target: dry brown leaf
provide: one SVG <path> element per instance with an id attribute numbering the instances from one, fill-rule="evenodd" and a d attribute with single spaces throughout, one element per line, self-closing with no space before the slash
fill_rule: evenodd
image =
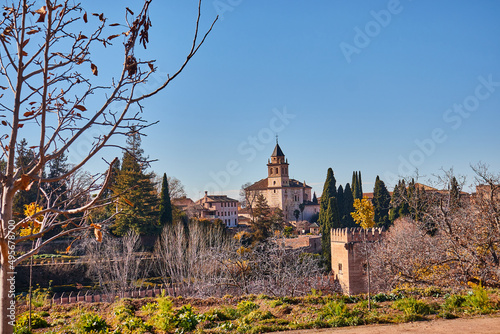
<path id="1" fill-rule="evenodd" d="M 39 32 L 41 30 L 35 29 L 33 29 L 27 32 L 28 35 L 34 34 Z"/>
<path id="2" fill-rule="evenodd" d="M 34 12 L 35 13 L 41 14 L 45 15 L 47 13 L 46 6 L 44 6 Z"/>
<path id="3" fill-rule="evenodd" d="M 133 207 L 134 205 L 132 202 L 125 198 L 122 199 L 128 204 L 128 205 Z"/>
<path id="4" fill-rule="evenodd" d="M 23 48 L 27 45 L 30 40 L 31 39 L 27 39 L 22 43 L 21 47 Z"/>
<path id="5" fill-rule="evenodd" d="M 82 39 L 87 39 L 88 37 L 84 35 L 83 35 L 80 33 L 77 39 L 77 41 L 78 41 Z"/>
<path id="6" fill-rule="evenodd" d="M 154 67 L 152 63 L 148 63 L 148 65 L 151 71 L 154 72 Z"/>
<path id="7" fill-rule="evenodd" d="M 111 40 L 115 38 L 121 36 L 118 34 L 116 35 L 112 35 L 108 37 L 108 40 Z"/>
<path id="8" fill-rule="evenodd" d="M 18 124 L 18 128 L 22 128 L 24 125 L 25 124 Z"/>
<path id="9" fill-rule="evenodd" d="M 0 89 L 5 90 L 9 87 L 0 86 Z"/>
<path id="10" fill-rule="evenodd" d="M 23 51 L 22 50 L 22 55 L 25 56 L 29 55 L 26 53 L 28 52 Z"/>
<path id="11" fill-rule="evenodd" d="M 18 181 L 20 184 L 21 189 L 26 191 L 29 190 L 30 190 L 32 183 L 33 185 L 32 179 L 29 175 L 25 174 L 22 174 L 21 177 L 22 178 Z"/>
<path id="12" fill-rule="evenodd" d="M 33 115 L 35 113 L 32 111 L 28 111 L 30 112 L 25 112 L 24 115 L 24 117 L 29 117 Z"/>
<path id="13" fill-rule="evenodd" d="M 87 17 L 87 13 L 85 12 L 83 16 L 83 19 L 86 24 L 88 21 Z"/>
<path id="14" fill-rule="evenodd" d="M 126 6 L 126 10 L 132 15 L 134 15 L 134 12 L 127 7 Z"/>
<path id="15" fill-rule="evenodd" d="M 87 110 L 84 106 L 80 105 L 75 105 L 74 107 L 79 110 L 81 111 L 85 111 Z"/>
<path id="16" fill-rule="evenodd" d="M 92 63 L 91 62 L 91 68 L 92 72 L 96 77 L 98 74 L 98 69 L 96 65 Z"/>
<path id="17" fill-rule="evenodd" d="M 91 226 L 94 226 L 94 234 L 98 242 L 102 242 L 102 234 L 101 227 L 103 227 L 99 224 L 91 224 Z"/>
<path id="18" fill-rule="evenodd" d="M 7 126 L 7 122 L 3 120 L 2 119 L 2 123 L 1 121 L 2 125 Z"/>
<path id="19" fill-rule="evenodd" d="M 113 24 L 108 25 L 114 27 L 114 26 L 118 26 L 121 24 L 117 23 L 113 23 Z"/>

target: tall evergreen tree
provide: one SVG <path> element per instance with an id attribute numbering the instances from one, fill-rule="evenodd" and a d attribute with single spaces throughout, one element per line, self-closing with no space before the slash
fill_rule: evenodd
<path id="1" fill-rule="evenodd" d="M 331 254 L 327 253 L 330 248 L 330 230 L 333 226 L 332 217 L 333 217 L 329 209 L 337 212 L 338 217 L 338 208 L 336 199 L 337 193 L 336 182 L 332 168 L 328 168 L 327 174 L 320 203 L 319 223 L 322 234 L 322 246 L 327 248 L 323 248 L 323 254 L 329 266 L 330 262 Z M 333 204 L 331 200 L 333 197 Z M 330 207 L 333 205 L 336 207 Z M 336 220 L 339 221 L 340 219 Z"/>
<path id="2" fill-rule="evenodd" d="M 460 194 L 461 190 L 458 182 L 455 176 L 454 175 L 450 181 L 450 186 L 449 201 L 450 209 L 455 209 L 459 207 L 460 207 Z"/>
<path id="3" fill-rule="evenodd" d="M 374 220 L 377 226 L 382 227 L 388 227 L 390 223 L 389 217 L 389 213 L 391 197 L 389 192 L 386 187 L 384 182 L 377 176 L 375 182 L 373 198 L 374 214 Z"/>
<path id="4" fill-rule="evenodd" d="M 337 195 L 336 200 L 337 198 L 337 203 L 340 220 L 340 224 L 343 228 L 344 227 L 342 223 L 344 215 L 345 215 L 345 206 L 344 199 L 345 195 L 344 190 L 342 185 L 339 185 L 338 189 L 337 190 Z"/>
<path id="5" fill-rule="evenodd" d="M 61 180 L 53 182 L 45 183 L 45 190 L 49 194 L 51 201 L 64 202 L 67 198 L 67 186 L 65 182 Z M 56 158 L 52 160 L 48 163 L 48 169 L 47 178 L 49 179 L 56 178 L 68 172 L 68 165 L 66 162 L 67 158 L 64 152 Z"/>
<path id="6" fill-rule="evenodd" d="M 352 182 L 352 190 L 353 198 L 356 199 L 362 199 L 363 197 L 362 183 L 361 176 L 361 171 L 355 171 L 354 173 L 353 171 Z"/>
<path id="7" fill-rule="evenodd" d="M 322 240 L 322 253 L 327 265 L 327 270 L 331 270 L 331 237 L 330 232 L 332 228 L 337 228 L 341 227 L 337 199 L 331 196 L 328 202 L 328 206 L 324 216 L 325 220 L 321 226 Z"/>
<path id="8" fill-rule="evenodd" d="M 117 206 L 120 213 L 116 218 L 115 222 L 112 226 L 113 233 L 121 236 L 133 229 L 136 233 L 144 235 L 150 235 L 160 233 L 160 227 L 158 219 L 158 200 L 153 181 L 154 173 L 146 173 L 146 164 L 144 162 L 147 158 L 143 158 L 143 151 L 141 148 L 141 140 L 140 135 L 136 132 L 132 131 L 127 140 L 127 147 L 124 153 L 121 165 L 121 169 L 116 179 L 116 184 L 113 190 L 114 194 L 121 194 Z"/>
<path id="9" fill-rule="evenodd" d="M 358 198 L 362 199 L 363 197 L 362 178 L 361 175 L 361 171 L 358 171 L 357 191 L 357 198 Z"/>
<path id="10" fill-rule="evenodd" d="M 355 223 L 351 215 L 351 214 L 354 210 L 354 200 L 350 185 L 348 182 L 345 187 L 344 194 L 344 215 L 341 219 L 342 227 L 354 227 Z"/>
<path id="11" fill-rule="evenodd" d="M 398 218 L 406 216 L 410 214 L 408 202 L 406 184 L 404 180 L 399 180 L 397 185 L 394 187 L 393 194 L 391 200 L 391 208 L 389 212 L 389 217 L 391 224 Z"/>
<path id="12" fill-rule="evenodd" d="M 320 222 L 321 224 L 323 220 L 324 221 L 323 217 L 326 212 L 327 208 L 328 208 L 329 198 L 337 196 L 336 195 L 336 182 L 332 168 L 329 168 L 327 172 L 327 176 L 325 181 L 320 203 Z M 322 214 L 323 211 L 323 216 Z"/>
<path id="13" fill-rule="evenodd" d="M 318 204 L 318 200 L 315 192 L 313 193 L 313 197 L 312 201 L 314 204 Z"/>
<path id="14" fill-rule="evenodd" d="M 13 205 L 13 217 L 19 220 L 25 217 L 24 212 L 24 206 L 31 203 L 36 202 L 38 197 L 38 190 L 37 185 L 38 184 L 34 183 L 29 190 L 22 190 L 18 191 L 14 198 Z M 23 174 L 27 173 L 31 166 L 34 161 L 35 157 L 33 151 L 28 148 L 28 142 L 23 138 L 16 149 L 17 151 L 16 168 L 19 168 Z"/>
<path id="15" fill-rule="evenodd" d="M 159 225 L 162 227 L 166 225 L 172 225 L 173 221 L 172 207 L 170 197 L 168 181 L 166 173 L 164 173 L 162 182 L 162 186 L 160 195 L 159 218 Z"/>
<path id="16" fill-rule="evenodd" d="M 272 213 L 270 208 L 265 197 L 260 193 L 257 198 L 256 204 L 253 213 L 254 218 L 251 225 L 253 232 L 253 236 L 255 241 L 263 241 L 271 236 L 272 232 L 271 230 L 272 222 Z"/>

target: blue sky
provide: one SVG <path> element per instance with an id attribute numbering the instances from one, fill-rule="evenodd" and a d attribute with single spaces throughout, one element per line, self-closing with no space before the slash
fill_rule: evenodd
<path id="1" fill-rule="evenodd" d="M 361 169 L 365 192 L 371 191 L 377 174 L 391 187 L 399 176 L 411 175 L 417 167 L 423 181 L 439 171 L 453 167 L 456 173 L 468 175 L 468 184 L 473 181 L 470 165 L 481 161 L 490 165 L 493 171 L 500 171 L 500 61 L 500 1 L 409 1 L 348 1 L 344 0 L 292 1 L 221 0 L 203 2 L 202 26 L 205 30 L 217 14 L 223 14 L 206 43 L 179 78 L 167 90 L 145 103 L 145 118 L 159 123 L 148 130 L 142 144 L 146 154 L 159 160 L 151 165 L 154 172 L 177 177 L 185 186 L 188 196 L 198 198 L 205 189 L 237 198 L 241 184 L 267 177 L 266 163 L 275 145 L 275 132 L 290 164 L 290 176 L 311 185 L 320 195 L 328 167 L 333 167 L 338 184 L 350 182 L 352 171 Z M 152 26 L 147 56 L 157 60 L 158 71 L 152 82 L 152 86 L 166 73 L 173 73 L 190 47 L 196 12 L 197 0 L 154 0 L 151 6 Z M 116 20 L 123 18 L 122 6 L 138 7 L 131 1 L 91 2 L 89 11 L 103 11 Z M 114 58 L 111 50 L 95 53 L 104 77 Z M 108 151 L 109 155 L 121 153 Z"/>

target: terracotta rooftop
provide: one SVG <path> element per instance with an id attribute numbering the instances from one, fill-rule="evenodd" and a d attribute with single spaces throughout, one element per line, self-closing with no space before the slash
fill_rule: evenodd
<path id="1" fill-rule="evenodd" d="M 268 178 L 266 178 L 260 180 L 246 188 L 244 189 L 247 190 L 264 190 L 268 189 Z M 304 187 L 304 185 L 305 184 L 301 182 L 294 179 L 289 179 L 289 186 L 285 186 L 288 188 L 300 188 Z M 306 188 L 311 188 L 310 186 L 306 185 L 305 186 Z"/>

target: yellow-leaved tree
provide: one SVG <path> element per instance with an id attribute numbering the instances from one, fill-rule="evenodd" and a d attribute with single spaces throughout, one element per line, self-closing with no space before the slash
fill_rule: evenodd
<path id="1" fill-rule="evenodd" d="M 354 204 L 355 211 L 351 213 L 351 215 L 356 223 L 360 225 L 363 229 L 363 241 L 365 254 L 367 274 L 368 276 L 367 284 L 368 296 L 368 308 L 371 309 L 370 284 L 370 269 L 368 251 L 367 242 L 366 237 L 367 229 L 375 227 L 374 216 L 374 207 L 371 201 L 365 197 L 362 199 L 355 199 Z"/>

